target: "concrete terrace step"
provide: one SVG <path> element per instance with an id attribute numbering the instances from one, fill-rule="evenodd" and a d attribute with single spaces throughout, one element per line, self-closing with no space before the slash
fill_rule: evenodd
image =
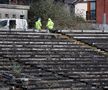
<path id="1" fill-rule="evenodd" d="M 107 31 L 97 30 L 88 30 L 90 31 L 86 30 L 79 30 L 81 31 L 77 30 L 79 31 L 75 30 L 60 30 L 59 33 L 60 31 L 68 35 L 73 37 L 74 38 L 78 40 L 82 40 L 80 41 L 90 44 L 94 46 L 94 44 L 96 48 L 97 47 L 105 50 L 108 51 L 108 46 L 107 48 L 108 44 L 108 29 Z M 97 44 L 94 43 L 101 43 L 101 45 Z"/>
<path id="2" fill-rule="evenodd" d="M 54 36 L 55 34 L 40 33 L 26 32 L 10 32 L 12 33 L 6 32 L 2 32 L 1 30 L 0 41 L 0 52 L 4 57 L 4 58 L 0 58 L 0 71 L 9 72 L 13 73 L 12 72 L 12 61 L 9 61 L 8 58 L 13 58 L 17 59 L 20 64 L 22 68 L 21 74 L 25 74 L 31 76 L 30 78 L 30 82 L 28 86 L 29 90 L 36 90 L 49 89 L 49 87 L 56 90 L 59 88 L 71 88 L 71 86 L 73 90 L 97 90 L 99 89 L 91 86 L 87 87 L 86 82 L 100 86 L 100 82 L 104 83 L 103 87 L 108 85 L 107 79 L 108 81 L 108 61 L 107 63 L 108 58 L 103 55 L 99 54 L 95 51 L 84 45 L 76 44 L 72 43 L 75 41 L 70 42 L 67 40 L 63 38 L 62 39 L 58 38 L 50 38 L 50 36 Z M 69 79 L 68 77 L 71 77 L 74 79 Z M 66 75 L 67 77 L 64 77 Z"/>
<path id="3" fill-rule="evenodd" d="M 71 33 L 108 33 L 108 30 L 58 30 L 58 32 Z"/>

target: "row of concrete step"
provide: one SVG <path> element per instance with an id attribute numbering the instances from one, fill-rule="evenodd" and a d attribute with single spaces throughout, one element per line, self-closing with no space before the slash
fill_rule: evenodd
<path id="1" fill-rule="evenodd" d="M 58 32 L 62 32 L 66 34 L 67 35 L 71 36 L 76 39 L 78 40 L 82 40 L 81 41 L 89 44 L 93 46 L 95 46 L 102 49 L 106 51 L 108 51 L 108 32 L 103 32 L 100 30 L 96 30 L 98 31 L 94 30 L 89 31 L 91 30 L 88 31 L 88 30 L 84 32 L 80 32 L 76 30 L 77 31 L 69 30 L 61 30 Z"/>
<path id="2" fill-rule="evenodd" d="M 1 30 L 0 35 L 0 53 L 1 57 L 0 62 L 0 72 L 3 73 L 12 73 L 13 65 L 12 61 L 8 60 L 11 58 L 15 63 L 14 58 L 20 64 L 22 69 L 21 74 L 28 75 L 28 76 L 30 80 L 29 85 L 27 86 L 29 90 L 33 90 L 52 89 L 56 89 L 71 90 L 99 90 L 99 86 L 105 87 L 108 86 L 108 81 L 107 83 L 108 77 L 108 69 L 107 71 L 108 65 L 108 57 L 104 57 L 106 56 L 100 54 L 88 47 L 84 45 L 82 46 L 79 44 L 75 44 L 73 43 L 74 41 L 71 42 L 63 38 L 59 38 L 55 37 L 60 35 L 56 34 L 53 34 L 25 32 L 10 32 L 12 33 L 6 32 L 2 32 Z"/>

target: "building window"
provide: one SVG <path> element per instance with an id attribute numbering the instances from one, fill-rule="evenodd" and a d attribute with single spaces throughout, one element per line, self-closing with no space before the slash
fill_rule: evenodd
<path id="1" fill-rule="evenodd" d="M 20 15 L 20 19 L 24 19 L 26 17 L 24 15 Z"/>
<path id="2" fill-rule="evenodd" d="M 9 29 L 15 29 L 16 27 L 16 21 L 14 20 L 10 20 L 9 23 Z"/>
<path id="3" fill-rule="evenodd" d="M 95 2 L 91 2 L 91 9 L 90 13 L 91 17 L 91 20 L 95 20 L 96 18 L 96 3 Z"/>
<path id="4" fill-rule="evenodd" d="M 13 4 L 17 4 L 17 0 L 11 0 L 10 3 Z"/>
<path id="5" fill-rule="evenodd" d="M 9 14 L 5 14 L 5 18 L 9 18 Z"/>
<path id="6" fill-rule="evenodd" d="M 87 20 L 96 20 L 96 1 L 94 0 L 90 0 L 92 1 L 88 1 L 88 11 L 86 12 L 86 16 Z"/>
<path id="7" fill-rule="evenodd" d="M 14 14 L 13 13 L 12 18 L 16 18 L 16 15 Z"/>
<path id="8" fill-rule="evenodd" d="M 0 21 L 0 27 L 5 27 L 7 24 L 7 20 L 3 20 L 5 21 Z"/>

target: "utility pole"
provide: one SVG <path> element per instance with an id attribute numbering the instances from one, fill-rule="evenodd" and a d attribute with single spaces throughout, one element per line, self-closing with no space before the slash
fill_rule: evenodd
<path id="1" fill-rule="evenodd" d="M 106 9 L 105 11 L 106 3 L 105 5 L 106 1 L 107 0 L 104 0 L 104 13 L 103 20 L 103 24 L 106 24 Z"/>
<path id="2" fill-rule="evenodd" d="M 103 12 L 104 10 L 103 19 L 103 30 L 105 30 L 106 24 L 106 7 L 105 9 L 106 5 L 105 2 L 106 4 L 106 0 L 104 0 L 104 3 L 103 10 L 104 8 Z"/>

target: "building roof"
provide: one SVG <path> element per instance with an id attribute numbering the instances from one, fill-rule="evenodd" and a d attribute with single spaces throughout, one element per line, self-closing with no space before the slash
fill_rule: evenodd
<path id="1" fill-rule="evenodd" d="M 29 5 L 29 4 L 31 0 L 0 0 L 0 4 L 9 4 L 22 5 Z"/>
<path id="2" fill-rule="evenodd" d="M 26 10 L 30 9 L 30 6 L 26 5 L 17 5 L 5 4 L 0 4 L 0 8 L 4 8 L 13 9 L 22 9 Z"/>

